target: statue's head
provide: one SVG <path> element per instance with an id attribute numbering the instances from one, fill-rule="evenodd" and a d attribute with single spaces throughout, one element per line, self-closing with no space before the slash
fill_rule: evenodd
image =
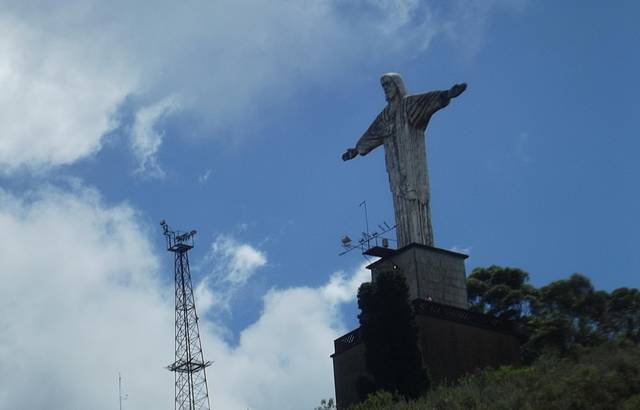
<path id="1" fill-rule="evenodd" d="M 385 99 L 389 102 L 402 97 L 407 94 L 405 86 L 403 81 L 401 77 L 398 73 L 387 73 L 381 76 L 381 84 L 383 89 L 385 93 Z"/>

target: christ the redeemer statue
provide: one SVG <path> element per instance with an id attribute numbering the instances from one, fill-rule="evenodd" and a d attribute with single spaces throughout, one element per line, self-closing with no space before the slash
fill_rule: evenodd
<path id="1" fill-rule="evenodd" d="M 398 73 L 388 73 L 381 76 L 381 82 L 388 104 L 358 141 L 355 148 L 350 148 L 341 156 L 344 161 L 352 159 L 358 155 L 365 155 L 380 145 L 384 145 L 386 165 L 391 191 L 393 195 L 398 249 L 413 243 L 434 246 L 433 234 L 430 211 L 430 197 L 424 133 L 431 117 L 436 111 L 447 106 L 451 99 L 461 94 L 467 88 L 466 84 L 457 84 L 445 91 L 436 91 L 408 96 L 402 79 Z"/>

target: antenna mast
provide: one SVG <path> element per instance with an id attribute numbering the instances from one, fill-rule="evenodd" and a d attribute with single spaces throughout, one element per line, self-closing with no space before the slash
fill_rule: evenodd
<path id="1" fill-rule="evenodd" d="M 118 381 L 119 401 L 119 410 L 122 410 L 123 408 L 123 400 L 127 400 L 128 398 L 128 394 L 122 394 L 122 379 L 121 374 L 122 373 L 118 372 Z"/>
<path id="2" fill-rule="evenodd" d="M 388 255 L 389 241 L 397 242 L 395 240 L 384 236 L 382 236 L 396 229 L 396 225 L 390 226 L 385 222 L 377 225 L 378 231 L 370 232 L 369 227 L 367 204 L 366 199 L 359 204 L 359 207 L 364 208 L 365 226 L 366 231 L 362 232 L 362 236 L 357 243 L 353 243 L 351 238 L 347 235 L 344 235 L 341 240 L 343 251 L 338 254 L 341 256 L 355 249 L 360 249 L 363 255 L 378 256 L 382 256 L 381 252 Z M 381 242 L 382 248 L 379 247 L 379 239 Z"/>
<path id="3" fill-rule="evenodd" d="M 370 236 L 369 231 L 368 216 L 366 200 L 363 200 L 359 205 L 360 207 L 364 206 L 365 223 L 365 227 L 366 231 L 364 233 L 364 237 L 366 237 L 367 245 L 368 249 L 370 246 Z"/>
<path id="4" fill-rule="evenodd" d="M 166 238 L 167 250 L 174 253 L 175 293 L 175 361 L 166 368 L 175 373 L 175 410 L 210 410 L 210 405 L 205 368 L 211 365 L 210 361 L 204 361 L 191 279 L 188 257 L 188 251 L 194 247 L 195 230 L 185 233 L 171 230 L 165 221 L 162 221 L 163 233 Z"/>
<path id="5" fill-rule="evenodd" d="M 119 398 L 119 410 L 122 410 L 122 397 L 121 382 L 122 380 L 120 372 L 118 374 L 118 380 Z"/>

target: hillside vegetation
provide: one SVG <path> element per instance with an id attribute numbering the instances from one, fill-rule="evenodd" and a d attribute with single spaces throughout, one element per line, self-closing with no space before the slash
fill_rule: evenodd
<path id="1" fill-rule="evenodd" d="M 516 409 L 575 410 L 582 409 L 603 410 L 610 409 L 635 410 L 640 409 L 640 346 L 626 342 L 608 342 L 595 347 L 575 349 L 572 353 L 563 357 L 553 354 L 546 354 L 537 359 L 532 365 L 519 368 L 506 367 L 481 371 L 467 376 L 454 385 L 436 387 L 419 399 L 407 402 L 382 390 L 372 395 L 364 402 L 352 407 L 348 410 L 403 410 L 432 409 L 443 410 L 482 409 L 511 410 Z"/>

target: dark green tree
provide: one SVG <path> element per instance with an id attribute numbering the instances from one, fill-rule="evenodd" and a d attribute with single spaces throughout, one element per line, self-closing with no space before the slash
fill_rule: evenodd
<path id="1" fill-rule="evenodd" d="M 586 346 L 599 344 L 607 339 L 605 333 L 608 293 L 601 291 L 596 291 L 588 278 L 581 274 L 575 273 L 568 279 L 555 281 L 539 289 L 539 296 L 533 306 L 533 314 L 528 322 L 534 331 L 528 347 L 538 351 L 550 348 L 565 353 L 577 344 Z"/>
<path id="2" fill-rule="evenodd" d="M 517 268 L 502 267 L 493 265 L 487 268 L 475 268 L 467 279 L 469 301 L 471 310 L 518 322 L 525 327 L 528 338 L 523 347 L 524 358 L 527 363 L 539 356 L 543 351 L 550 350 L 565 354 L 578 345 L 587 346 L 598 345 L 607 339 L 626 338 L 636 343 L 640 342 L 640 292 L 636 289 L 621 288 L 609 293 L 595 290 L 590 280 L 582 274 L 573 274 L 570 278 L 556 281 L 537 289 L 528 283 L 529 274 Z"/>
<path id="3" fill-rule="evenodd" d="M 509 320 L 519 320 L 525 317 L 530 313 L 532 304 L 536 301 L 537 295 L 536 289 L 528 283 L 529 277 L 528 273 L 517 268 L 503 267 L 493 265 L 487 268 L 475 268 L 467 279 L 467 285 L 470 310 Z"/>
<path id="4" fill-rule="evenodd" d="M 374 282 L 361 285 L 358 294 L 358 305 L 361 311 L 359 317 L 362 338 L 365 345 L 365 358 L 368 370 L 373 377 L 373 381 L 360 380 L 360 393 L 363 399 L 375 390 L 384 390 L 397 393 L 405 398 L 417 398 L 428 388 L 428 380 L 426 372 L 422 367 L 421 355 L 418 345 L 418 333 L 413 310 L 409 302 L 408 289 L 404 276 L 398 272 L 379 273 Z"/>
<path id="5" fill-rule="evenodd" d="M 640 343 L 640 293 L 639 289 L 619 288 L 611 292 L 608 297 L 606 323 L 604 331 L 611 338 L 625 338 L 636 343 Z"/>

